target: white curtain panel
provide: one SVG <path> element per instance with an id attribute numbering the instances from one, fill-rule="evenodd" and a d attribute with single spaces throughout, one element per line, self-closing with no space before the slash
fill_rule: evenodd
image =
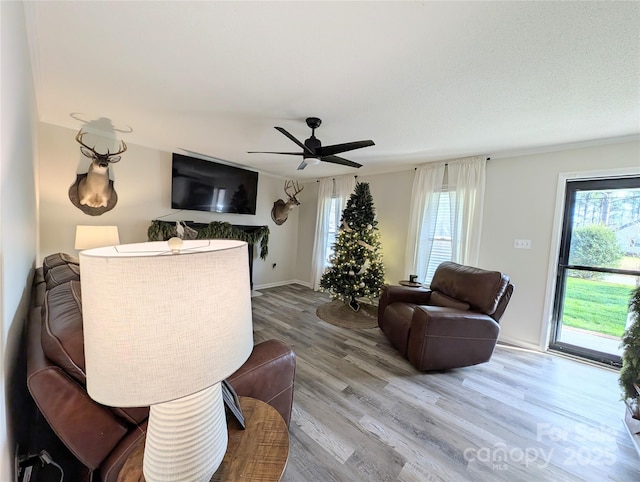
<path id="1" fill-rule="evenodd" d="M 451 219 L 452 225 L 451 229 L 452 237 L 452 261 L 462 264 L 474 266 L 478 264 L 486 177 L 486 158 L 482 155 L 448 162 L 448 178 L 449 190 L 454 191 Z"/>
<path id="2" fill-rule="evenodd" d="M 327 265 L 327 256 L 329 245 L 327 244 L 332 197 L 336 197 L 336 214 L 338 223 L 345 205 L 355 188 L 356 181 L 354 176 L 343 176 L 335 179 L 329 178 L 321 179 L 318 192 L 318 205 L 316 226 L 313 251 L 311 278 L 311 286 L 314 291 L 318 291 L 320 287 L 320 279 Z"/>
<path id="3" fill-rule="evenodd" d="M 355 176 L 343 176 L 341 177 L 335 178 L 335 186 L 336 210 L 337 216 L 339 221 L 348 200 L 355 189 L 356 184 L 356 180 Z"/>
<path id="4" fill-rule="evenodd" d="M 327 255 L 327 246 L 325 241 L 328 235 L 331 200 L 333 193 L 333 179 L 329 178 L 323 178 L 319 182 L 316 223 L 312 260 L 311 286 L 314 291 L 318 291 L 319 287 L 320 279 L 324 270 L 325 262 Z"/>
<path id="5" fill-rule="evenodd" d="M 433 236 L 435 228 L 435 219 L 438 209 L 439 197 L 443 184 L 446 164 L 442 161 L 421 166 L 416 169 L 412 191 L 408 234 L 407 239 L 405 265 L 405 275 L 417 274 L 419 280 L 424 281 L 433 244 Z M 426 218 L 434 221 L 427 223 L 423 222 Z"/>

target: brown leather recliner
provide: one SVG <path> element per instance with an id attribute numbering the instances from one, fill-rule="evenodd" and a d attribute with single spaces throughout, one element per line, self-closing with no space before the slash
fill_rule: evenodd
<path id="1" fill-rule="evenodd" d="M 437 268 L 429 289 L 387 285 L 383 287 L 378 309 L 378 324 L 393 346 L 420 371 L 440 370 L 468 366 L 488 361 L 492 356 L 500 330 L 498 323 L 506 308 L 514 289 L 508 276 L 496 271 L 489 271 L 445 261 Z"/>
<path id="2" fill-rule="evenodd" d="M 43 267 L 36 270 L 33 289 L 33 307 L 29 316 L 27 341 L 28 345 L 27 378 L 28 388 L 40 411 L 57 436 L 84 467 L 83 476 L 90 480 L 115 482 L 123 464 L 140 439 L 145 436 L 149 407 L 129 408 L 118 408 L 101 405 L 89 397 L 85 385 L 83 332 L 78 261 L 69 255 L 58 254 L 45 257 Z M 240 369 L 227 379 L 239 395 L 256 398 L 273 405 L 289 426 L 292 407 L 295 369 L 295 355 L 285 344 L 277 340 L 269 340 L 255 345 L 249 358 Z"/>

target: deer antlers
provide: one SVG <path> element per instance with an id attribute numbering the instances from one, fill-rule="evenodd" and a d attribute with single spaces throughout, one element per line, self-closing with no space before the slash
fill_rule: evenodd
<path id="1" fill-rule="evenodd" d="M 300 187 L 297 181 L 291 180 L 286 180 L 285 183 L 284 187 L 284 191 L 290 199 L 291 200 L 297 200 L 296 195 L 300 193 L 304 188 L 304 186 Z M 289 189 L 291 188 L 293 187 L 295 191 L 293 195 L 289 193 Z"/>
<path id="2" fill-rule="evenodd" d="M 108 148 L 106 154 L 101 154 L 96 151 L 95 147 L 90 147 L 83 142 L 82 137 L 87 133 L 80 130 L 74 139 L 81 145 L 81 150 L 84 155 L 101 163 L 115 163 L 121 160 L 120 154 L 124 153 L 127 149 L 127 144 L 123 141 L 121 141 L 121 147 L 117 152 L 111 153 Z"/>

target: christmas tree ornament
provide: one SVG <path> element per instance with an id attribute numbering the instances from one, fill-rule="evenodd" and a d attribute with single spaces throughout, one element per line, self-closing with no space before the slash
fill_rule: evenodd
<path id="1" fill-rule="evenodd" d="M 370 264 L 370 260 L 368 259 L 366 259 L 363 264 L 363 265 L 357 274 L 359 275 L 363 273 L 369 268 Z"/>
<path id="2" fill-rule="evenodd" d="M 375 250 L 375 247 L 361 240 L 359 240 L 358 239 L 357 244 L 371 251 Z"/>

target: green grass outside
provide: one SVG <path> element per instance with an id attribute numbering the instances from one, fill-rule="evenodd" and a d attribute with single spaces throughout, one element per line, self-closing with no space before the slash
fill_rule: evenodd
<path id="1" fill-rule="evenodd" d="M 619 337 L 624 333 L 628 309 L 628 304 L 633 287 L 628 285 L 611 283 L 603 281 L 590 280 L 568 277 L 565 293 L 564 310 L 562 319 L 563 325 Z"/>

